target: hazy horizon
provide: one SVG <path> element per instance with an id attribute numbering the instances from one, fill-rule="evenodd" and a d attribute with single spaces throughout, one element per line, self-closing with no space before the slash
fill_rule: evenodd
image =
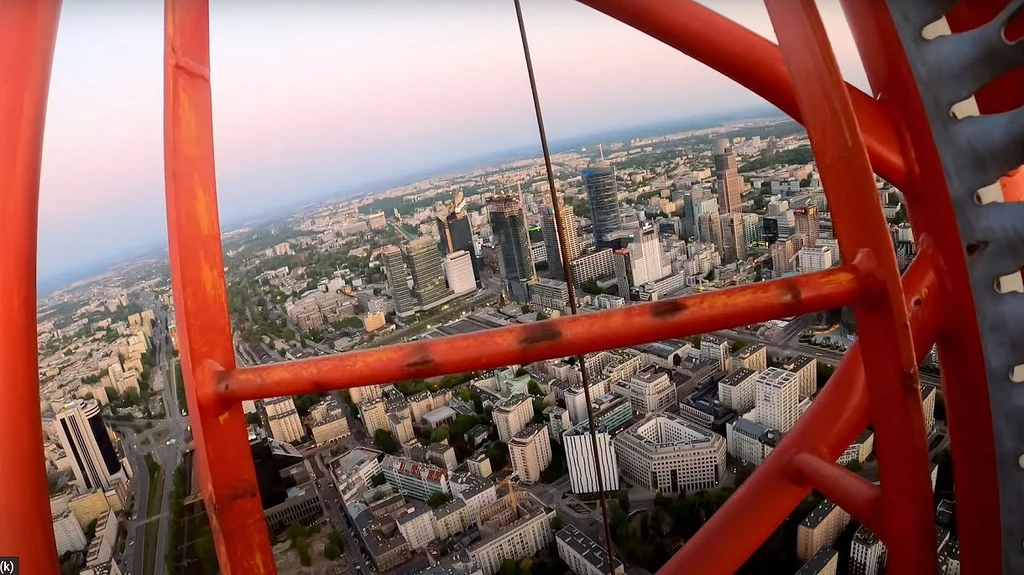
<path id="1" fill-rule="evenodd" d="M 342 195 L 364 186 L 531 147 L 540 150 L 512 0 L 443 1 L 425 5 L 398 0 L 373 3 L 358 0 L 341 5 L 303 0 L 286 6 L 267 2 L 211 2 L 211 72 L 218 185 L 222 223 L 239 222 L 273 210 Z M 67 1 L 60 23 L 48 107 L 41 186 L 39 283 L 165 244 L 162 149 L 163 2 Z M 555 142 L 626 129 L 718 115 L 767 105 L 758 97 L 692 59 L 589 8 L 567 0 L 523 0 L 523 6 L 550 140 Z M 850 34 L 835 2 L 820 7 L 845 75 L 854 85 L 866 85 Z M 768 38 L 774 38 L 762 2 L 735 0 L 708 4 Z"/>

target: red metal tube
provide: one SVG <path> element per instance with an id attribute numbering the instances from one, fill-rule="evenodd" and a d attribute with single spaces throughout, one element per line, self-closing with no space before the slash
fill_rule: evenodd
<path id="1" fill-rule="evenodd" d="M 234 368 L 234 355 L 226 298 L 215 181 L 211 95 L 209 79 L 209 16 L 207 0 L 167 0 L 165 10 L 165 170 L 170 258 L 181 361 L 195 442 L 199 481 L 211 524 L 221 571 L 226 574 L 267 574 L 276 572 L 257 484 L 243 415 L 240 404 L 223 405 L 210 400 L 218 366 Z"/>
<path id="2" fill-rule="evenodd" d="M 841 241 L 840 249 L 846 262 L 856 260 L 874 275 L 874 296 L 854 305 L 863 355 L 872 359 L 866 366 L 870 418 L 877 436 L 876 451 L 882 488 L 884 532 L 900 536 L 887 539 L 889 568 L 896 573 L 932 573 L 936 572 L 934 515 L 928 469 L 929 462 L 916 359 L 896 261 L 867 154 L 852 107 L 814 0 L 765 0 L 793 83 L 800 87 L 796 93 L 833 217 L 833 225 Z"/>
<path id="3" fill-rule="evenodd" d="M 481 332 L 347 353 L 308 360 L 239 369 L 222 373 L 216 394 L 224 402 L 340 389 L 498 367 L 517 363 L 524 364 L 545 359 L 570 356 L 696 334 L 847 305 L 854 300 L 861 283 L 849 266 L 767 282 L 583 315 L 556 319 L 527 325 L 515 325 Z"/>
<path id="4" fill-rule="evenodd" d="M 0 122 L 0 203 L 0 361 L 5 373 L 0 385 L 4 399 L 4 416 L 0 418 L 0 460 L 5 471 L 0 479 L 0 556 L 18 556 L 22 573 L 58 574 L 59 570 L 49 508 L 41 423 L 36 340 L 36 276 L 38 200 L 45 112 L 61 3 L 57 0 L 19 1 L 0 1 Z"/>
<path id="5" fill-rule="evenodd" d="M 908 169 L 914 176 L 908 184 L 920 193 L 906 195 L 911 224 L 921 245 L 927 245 L 941 273 L 941 282 L 936 286 L 947 309 L 956 311 L 945 316 L 943 328 L 937 342 L 951 445 L 956 455 L 953 465 L 956 490 L 961 562 L 966 573 L 997 573 L 1002 571 L 999 491 L 996 475 L 995 443 L 988 390 L 983 384 L 987 376 L 965 254 L 943 169 L 919 91 L 888 9 L 883 0 L 844 0 L 842 5 L 866 70 L 873 91 L 898 120 L 896 126 L 914 162 Z"/>
<path id="6" fill-rule="evenodd" d="M 761 36 L 692 0 L 579 0 L 579 1 L 659 40 L 711 67 L 762 97 L 799 122 L 804 123 L 779 47 Z M 887 180 L 903 190 L 907 177 L 899 141 L 887 111 L 869 96 L 852 86 L 846 86 L 875 171 Z"/>
<path id="7" fill-rule="evenodd" d="M 844 359 L 805 415 L 757 470 L 686 544 L 658 571 L 658 575 L 677 575 L 681 573 L 698 573 L 702 575 L 724 575 L 734 573 L 771 534 L 807 494 L 811 489 L 792 480 L 792 459 L 798 455 L 810 452 L 836 459 L 867 425 L 867 399 L 861 342 L 852 345 Z M 927 251 L 923 250 L 904 276 L 906 302 L 911 305 L 910 320 L 915 336 L 915 353 L 918 358 L 924 358 L 935 339 L 941 314 L 935 288 L 937 280 Z"/>
<path id="8" fill-rule="evenodd" d="M 881 488 L 837 464 L 834 459 L 826 459 L 812 453 L 808 452 L 795 455 L 792 460 L 794 479 L 799 483 L 816 488 L 842 508 L 855 516 L 883 539 L 889 536 L 883 517 L 881 506 Z"/>

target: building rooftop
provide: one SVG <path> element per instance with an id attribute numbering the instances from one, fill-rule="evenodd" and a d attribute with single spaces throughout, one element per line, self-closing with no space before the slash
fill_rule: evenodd
<path id="1" fill-rule="evenodd" d="M 424 515 L 431 514 L 431 508 L 425 504 L 416 500 L 412 500 L 404 510 L 395 514 L 396 522 L 401 525 L 406 524 Z"/>
<path id="2" fill-rule="evenodd" d="M 546 433 L 547 429 L 544 425 L 536 423 L 531 423 L 526 426 L 515 434 L 510 441 L 510 443 L 522 443 L 530 440 L 539 433 Z"/>
<path id="3" fill-rule="evenodd" d="M 609 572 L 607 560 L 607 551 L 600 545 L 586 535 L 573 525 L 569 524 L 564 527 L 554 534 L 557 540 L 566 544 L 580 555 L 600 572 L 605 573 Z M 621 560 L 616 559 L 616 572 L 622 564 Z"/>
<path id="4" fill-rule="evenodd" d="M 762 443 L 775 447 L 781 439 L 781 435 L 778 431 L 767 428 L 760 424 L 741 417 L 735 420 L 733 430 L 746 436 L 759 441 Z"/>
<path id="5" fill-rule="evenodd" d="M 935 386 L 927 384 L 921 384 L 921 392 L 922 400 L 926 400 L 930 396 L 935 393 L 936 389 Z"/>
<path id="6" fill-rule="evenodd" d="M 436 518 L 440 519 L 457 512 L 467 506 L 461 498 L 455 498 L 435 509 L 433 512 Z"/>
<path id="7" fill-rule="evenodd" d="M 512 396 L 507 399 L 502 401 L 496 405 L 493 411 L 510 412 L 525 402 L 531 402 L 531 397 L 524 394 L 518 394 Z"/>
<path id="8" fill-rule="evenodd" d="M 676 345 L 667 341 L 661 341 L 637 345 L 632 348 L 643 353 L 654 355 L 662 359 L 667 360 L 689 343 L 684 341 L 682 345 Z"/>
<path id="9" fill-rule="evenodd" d="M 444 443 L 436 442 L 427 446 L 427 451 L 436 455 L 440 455 L 442 456 L 449 451 L 453 449 L 450 445 Z"/>
<path id="10" fill-rule="evenodd" d="M 653 365 L 645 368 L 633 376 L 631 379 L 645 383 L 653 383 L 659 380 L 667 377 L 667 372 L 658 369 Z"/>
<path id="11" fill-rule="evenodd" d="M 467 435 L 472 437 L 476 437 L 480 435 L 488 435 L 490 431 L 490 426 L 482 424 L 475 425 L 467 431 Z"/>
<path id="12" fill-rule="evenodd" d="M 589 418 L 580 422 L 564 432 L 562 436 L 568 436 L 589 435 L 590 431 Z M 597 429 L 598 433 L 606 433 L 608 429 L 603 425 L 598 425 Z"/>
<path id="13" fill-rule="evenodd" d="M 454 419 L 458 414 L 455 410 L 448 406 L 443 406 L 425 414 L 424 419 L 432 424 L 443 421 L 447 419 Z"/>
<path id="14" fill-rule="evenodd" d="M 816 528 L 836 507 L 836 504 L 832 501 L 828 499 L 824 499 L 817 507 L 809 513 L 799 525 L 812 529 Z"/>
<path id="15" fill-rule="evenodd" d="M 734 387 L 752 377 L 757 377 L 757 372 L 751 369 L 741 368 L 726 375 L 719 383 L 729 387 Z"/>
<path id="16" fill-rule="evenodd" d="M 793 372 L 798 371 L 810 364 L 816 362 L 816 359 L 812 357 L 804 355 L 798 355 L 787 360 L 784 365 L 785 369 Z"/>
<path id="17" fill-rule="evenodd" d="M 759 375 L 757 382 L 779 388 L 783 387 L 797 379 L 796 375 L 790 371 L 772 367 L 770 367 Z"/>
<path id="18" fill-rule="evenodd" d="M 382 523 L 375 517 L 370 509 L 365 508 L 353 518 L 353 524 L 363 544 L 372 557 L 378 558 L 399 547 L 408 545 L 407 541 L 396 528 L 387 529 L 389 522 L 393 528 L 395 523 L 388 521 Z"/>
<path id="19" fill-rule="evenodd" d="M 876 534 L 864 525 L 863 525 L 855 532 L 853 539 L 853 544 L 858 544 L 866 547 L 870 547 L 877 543 L 880 543 L 880 540 Z"/>
<path id="20" fill-rule="evenodd" d="M 753 345 L 749 345 L 743 348 L 736 352 L 735 357 L 745 359 L 757 353 L 766 348 L 765 344 L 755 344 Z"/>
<path id="21" fill-rule="evenodd" d="M 384 453 L 378 450 L 364 447 L 357 447 L 328 463 L 333 466 L 343 473 L 347 474 L 361 466 L 365 462 L 379 457 Z"/>
<path id="22" fill-rule="evenodd" d="M 711 345 L 721 345 L 727 343 L 725 339 L 712 335 L 708 335 L 706 334 L 701 336 L 701 343 L 702 347 L 705 342 Z"/>
<path id="23" fill-rule="evenodd" d="M 430 392 L 426 391 L 421 392 L 408 397 L 408 401 L 413 402 L 417 402 L 427 400 L 431 398 Z"/>
<path id="24" fill-rule="evenodd" d="M 431 482 L 441 482 L 442 476 L 447 475 L 447 470 L 429 464 L 418 462 L 408 458 L 398 457 L 387 455 L 384 460 L 384 465 L 402 475 L 424 479 Z"/>
<path id="25" fill-rule="evenodd" d="M 862 444 L 869 440 L 869 439 L 873 437 L 873 432 L 869 429 L 864 429 L 856 438 L 853 443 L 856 444 Z"/>
<path id="26" fill-rule="evenodd" d="M 836 550 L 829 547 L 824 547 L 817 552 L 797 571 L 795 575 L 817 575 L 823 572 L 824 569 L 838 554 Z"/>
<path id="27" fill-rule="evenodd" d="M 675 414 L 662 412 L 650 414 L 629 428 L 619 436 L 618 440 L 631 439 L 639 443 L 647 449 L 654 450 L 667 450 L 680 447 L 703 444 L 714 440 L 716 436 L 712 431 L 691 424 Z"/>
<path id="28" fill-rule="evenodd" d="M 514 494 L 519 515 L 510 517 L 504 513 L 497 513 L 485 518 L 487 512 L 503 505 L 509 505 L 510 493 L 500 493 L 497 501 L 480 510 L 480 539 L 471 544 L 469 548 L 478 548 L 489 543 L 496 538 L 500 537 L 514 526 L 554 511 L 547 507 L 535 496 L 531 493 L 517 490 Z"/>

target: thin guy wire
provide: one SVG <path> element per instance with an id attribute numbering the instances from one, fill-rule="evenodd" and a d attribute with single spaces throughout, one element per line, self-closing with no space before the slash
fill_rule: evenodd
<path id="1" fill-rule="evenodd" d="M 571 315 L 578 315 L 575 284 L 569 259 L 562 212 L 559 208 L 551 159 L 531 57 L 522 12 L 520 0 L 514 0 L 518 23 L 537 121 L 549 187 L 555 224 L 564 276 L 567 282 Z M 604 480 L 598 452 L 597 428 L 591 400 L 589 379 L 584 357 L 576 356 L 580 366 L 596 473 L 603 519 L 606 551 L 608 558 L 609 575 L 615 575 L 615 558 L 612 544 L 607 500 L 604 485 Z"/>

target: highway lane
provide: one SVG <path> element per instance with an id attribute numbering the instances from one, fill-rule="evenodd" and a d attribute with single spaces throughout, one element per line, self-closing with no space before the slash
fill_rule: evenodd
<path id="1" fill-rule="evenodd" d="M 123 443 L 126 455 L 134 469 L 133 487 L 130 497 L 133 501 L 132 506 L 133 511 L 126 522 L 126 538 L 119 562 L 125 573 L 142 573 L 145 532 L 144 528 L 138 524 L 137 519 L 141 518 L 144 522 L 147 515 L 149 482 L 149 475 L 142 452 L 131 447 L 131 445 L 138 446 L 138 439 L 130 427 L 122 430 L 124 436 Z"/>
<path id="2" fill-rule="evenodd" d="M 160 389 L 165 409 L 165 419 L 146 432 L 135 437 L 133 443 L 143 452 L 151 453 L 154 459 L 163 469 L 163 493 L 156 519 L 159 523 L 157 534 L 155 564 L 152 572 L 158 575 L 164 575 L 166 570 L 163 558 L 167 548 L 169 519 L 169 502 L 173 487 L 174 470 L 181 461 L 187 442 L 189 419 L 181 414 L 181 407 L 178 403 L 175 383 L 176 377 L 170 349 L 170 339 L 166 329 L 167 323 L 166 313 L 153 294 L 146 291 L 142 296 L 143 304 L 155 312 L 153 340 L 156 359 L 151 378 L 151 388 Z M 145 532 L 145 514 L 141 511 L 135 522 L 136 539 L 132 574 L 143 575 L 143 555 L 144 544 L 138 534 Z M 144 437 L 153 437 L 160 432 L 166 432 L 166 437 L 159 442 L 145 447 L 140 443 Z M 135 494 L 140 494 L 144 500 L 148 492 L 148 482 L 145 490 L 137 489 Z M 126 434 L 135 433 L 129 429 Z M 146 465 L 142 462 L 143 471 Z"/>

